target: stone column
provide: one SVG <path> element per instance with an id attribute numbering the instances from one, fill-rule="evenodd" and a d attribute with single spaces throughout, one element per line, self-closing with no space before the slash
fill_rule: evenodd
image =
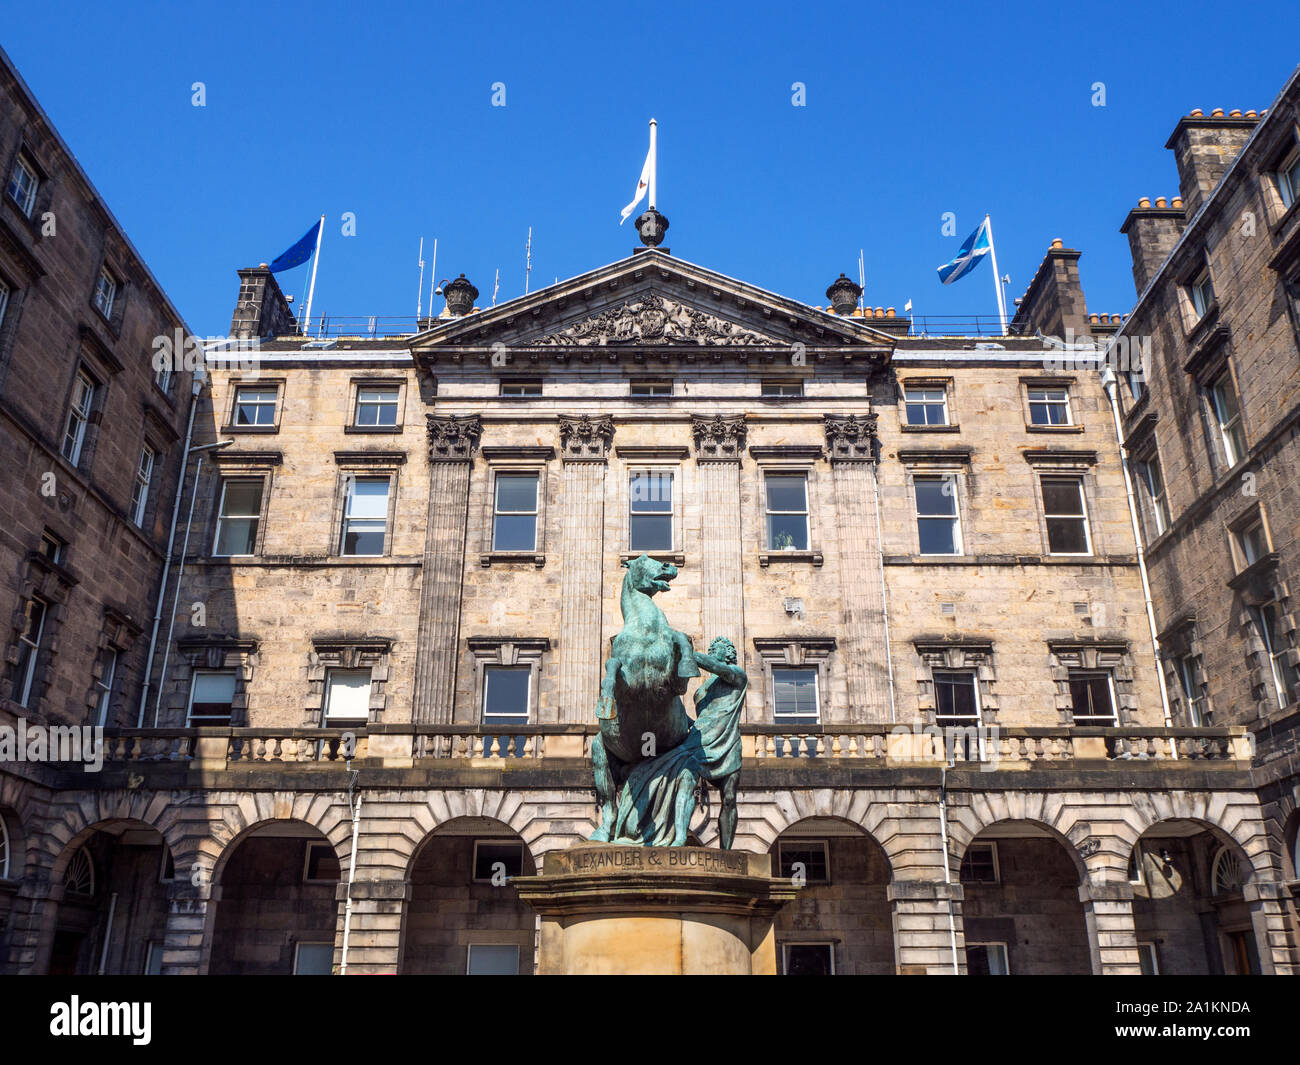
<path id="1" fill-rule="evenodd" d="M 746 438 L 744 415 L 736 417 L 693 418 L 692 425 L 699 476 L 701 511 L 701 595 L 704 650 L 718 636 L 728 637 L 737 649 L 738 660 L 743 668 L 745 653 L 744 638 L 740 466 Z"/>
<path id="2" fill-rule="evenodd" d="M 891 711 L 886 645 L 885 611 L 878 532 L 875 459 L 877 415 L 871 413 L 864 418 L 827 415 L 825 421 L 828 454 L 832 469 L 839 548 L 839 565 L 845 621 L 840 641 L 848 691 L 851 723 L 888 722 Z"/>
<path id="3" fill-rule="evenodd" d="M 429 492 L 418 629 L 413 720 L 416 724 L 452 723 L 468 512 L 469 486 L 472 458 L 482 432 L 479 416 L 441 417 L 430 414 L 427 418 L 429 439 Z"/>
<path id="4" fill-rule="evenodd" d="M 1141 971 L 1132 909 L 1133 889 L 1128 882 L 1101 882 L 1090 880 L 1079 886 L 1079 898 L 1083 905 L 1088 934 L 1093 975 L 1139 975 Z"/>
<path id="5" fill-rule="evenodd" d="M 206 882 L 196 886 L 184 872 L 182 865 L 178 864 L 176 878 L 167 884 L 167 917 L 163 944 L 162 975 L 201 975 L 206 956 L 210 956 L 210 944 L 205 952 L 205 936 L 207 932 L 207 916 L 210 903 L 211 885 Z"/>
<path id="6" fill-rule="evenodd" d="M 898 973 L 902 975 L 954 975 L 954 957 L 953 944 L 955 931 L 957 974 L 965 974 L 966 969 L 961 908 L 963 890 L 961 884 L 919 880 L 895 880 L 888 885 L 888 898 L 892 906 L 894 945 Z"/>
<path id="7" fill-rule="evenodd" d="M 363 879 L 359 878 L 352 883 L 352 913 L 348 939 L 347 975 L 381 975 L 398 973 L 401 961 L 403 916 L 410 899 L 411 885 L 403 879 Z M 336 943 L 335 965 L 340 968 L 343 960 L 343 936 L 347 890 L 348 886 L 345 879 L 340 883 Z"/>
<path id="8" fill-rule="evenodd" d="M 563 472 L 562 526 L 560 533 L 561 581 L 561 614 L 558 647 L 557 709 L 560 722 L 584 722 L 593 718 L 603 669 L 602 624 L 605 474 L 609 447 L 615 432 L 612 417 L 559 417 Z"/>
<path id="9" fill-rule="evenodd" d="M 1297 975 L 1297 967 L 1293 959 L 1295 944 L 1286 914 L 1285 886 L 1275 881 L 1266 881 L 1255 879 L 1242 886 L 1243 896 L 1249 907 L 1260 963 L 1260 972 L 1265 975 Z"/>

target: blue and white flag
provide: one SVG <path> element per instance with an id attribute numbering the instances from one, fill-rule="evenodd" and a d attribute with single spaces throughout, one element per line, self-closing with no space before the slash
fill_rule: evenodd
<path id="1" fill-rule="evenodd" d="M 271 272 L 275 273 L 294 268 L 306 262 L 311 256 L 315 249 L 317 238 L 322 222 L 318 221 L 302 238 L 273 261 L 270 265 Z"/>
<path id="2" fill-rule="evenodd" d="M 949 284 L 961 278 L 975 268 L 992 247 L 987 216 L 962 245 L 957 255 L 948 263 L 938 268 L 939 278 L 944 285 Z"/>

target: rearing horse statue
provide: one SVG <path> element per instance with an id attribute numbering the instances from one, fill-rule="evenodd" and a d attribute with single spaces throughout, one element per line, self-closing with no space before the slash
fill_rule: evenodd
<path id="1" fill-rule="evenodd" d="M 597 712 L 599 734 L 593 739 L 592 754 L 595 783 L 601 814 L 601 824 L 591 839 L 608 842 L 616 825 L 619 792 L 636 766 L 681 744 L 694 725 L 681 700 L 690 679 L 700 675 L 692 643 L 686 635 L 671 628 L 652 596 L 668 590 L 678 568 L 643 555 L 622 564 L 628 569 L 622 584 L 621 603 L 624 627 L 613 639 L 611 656 L 606 662 Z"/>

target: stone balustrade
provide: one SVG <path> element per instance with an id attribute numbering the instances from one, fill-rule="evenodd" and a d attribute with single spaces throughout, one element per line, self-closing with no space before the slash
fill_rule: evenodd
<path id="1" fill-rule="evenodd" d="M 1252 738 L 1244 727 L 1204 728 L 1033 728 L 941 729 L 871 724 L 808 727 L 746 726 L 741 731 L 745 759 L 763 761 L 789 759 L 908 765 L 972 764 L 990 770 L 1085 762 L 1127 764 L 1144 761 L 1237 763 L 1250 760 Z M 516 726 L 507 732 L 473 725 L 391 725 L 354 728 L 300 728 L 106 729 L 103 761 L 108 767 L 154 763 L 185 763 L 203 769 L 245 768 L 260 764 L 329 763 L 341 765 L 351 759 L 363 764 L 412 767 L 416 762 L 460 760 L 475 764 L 589 759 L 595 727 L 583 724 Z"/>

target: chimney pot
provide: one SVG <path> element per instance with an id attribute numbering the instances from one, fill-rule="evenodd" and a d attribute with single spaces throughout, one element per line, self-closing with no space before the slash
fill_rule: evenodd
<path id="1" fill-rule="evenodd" d="M 1239 109 L 1234 109 L 1229 112 L 1229 117 L 1242 117 L 1242 111 Z"/>
<path id="2" fill-rule="evenodd" d="M 1203 117 L 1204 114 L 1202 109 L 1198 108 L 1193 110 L 1189 113 L 1189 117 Z"/>
<path id="3" fill-rule="evenodd" d="M 1253 119 L 1257 117 L 1257 113 L 1254 109 L 1245 111 L 1245 117 Z"/>
<path id="4" fill-rule="evenodd" d="M 1151 201 L 1149 197 L 1141 197 L 1138 202 L 1138 208 L 1149 208 L 1151 205 Z"/>
<path id="5" fill-rule="evenodd" d="M 1051 248 L 1056 249 L 1063 248 L 1063 240 L 1060 238 L 1054 238 L 1051 243 Z"/>
<path id="6" fill-rule="evenodd" d="M 1099 322 L 1099 315 L 1096 313 L 1091 313 L 1089 316 L 1089 322 L 1095 324 Z"/>
<path id="7" fill-rule="evenodd" d="M 1221 108 L 1214 108 L 1211 113 L 1211 117 L 1224 117 L 1224 110 Z"/>
<path id="8" fill-rule="evenodd" d="M 887 307 L 886 309 L 885 316 L 888 318 L 895 318 L 895 307 Z"/>
<path id="9" fill-rule="evenodd" d="M 1165 197 L 1157 197 L 1155 201 L 1155 207 L 1160 208 L 1165 208 L 1167 205 L 1167 201 Z"/>
<path id="10" fill-rule="evenodd" d="M 1171 206 L 1180 210 L 1183 206 L 1183 202 L 1181 196 L 1175 196 L 1171 202 Z"/>

